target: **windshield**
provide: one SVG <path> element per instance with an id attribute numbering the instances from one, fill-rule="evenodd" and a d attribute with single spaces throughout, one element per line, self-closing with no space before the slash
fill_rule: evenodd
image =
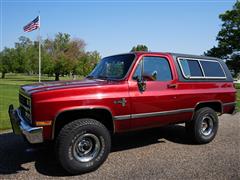
<path id="1" fill-rule="evenodd" d="M 87 78 L 91 78 L 110 79 L 123 79 L 127 73 L 131 65 L 134 60 L 135 56 L 134 54 L 125 54 L 123 55 L 118 55 L 107 57 L 102 59 L 89 76 L 87 76 Z"/>

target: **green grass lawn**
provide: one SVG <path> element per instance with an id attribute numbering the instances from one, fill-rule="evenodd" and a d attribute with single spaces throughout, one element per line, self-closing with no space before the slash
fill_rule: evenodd
<path id="1" fill-rule="evenodd" d="M 0 79 L 0 130 L 5 130 L 11 128 L 11 127 L 8 115 L 8 108 L 11 103 L 12 105 L 13 103 L 14 107 L 18 107 L 18 94 L 19 86 L 26 84 L 37 83 L 38 81 L 38 76 L 30 76 L 18 74 L 7 74 L 5 79 Z M 50 77 L 44 76 L 42 77 L 42 81 L 53 81 L 54 79 L 54 77 Z M 68 80 L 71 78 L 67 76 L 65 77 L 60 77 L 60 80 Z"/>
<path id="2" fill-rule="evenodd" d="M 240 83 L 236 84 L 235 83 L 236 90 L 237 88 L 237 106 L 239 113 L 240 111 Z"/>
<path id="3" fill-rule="evenodd" d="M 240 113 L 240 89 L 237 89 L 237 104 L 238 110 Z"/>
<path id="4" fill-rule="evenodd" d="M 22 75 L 16 74 L 18 75 L 12 74 L 7 74 L 5 79 L 0 79 L 0 130 L 5 130 L 11 128 L 8 115 L 8 106 L 13 103 L 14 107 L 18 107 L 18 94 L 19 86 L 21 85 L 34 83 L 38 82 L 38 77 L 36 76 L 30 76 Z M 239 89 L 237 89 L 237 103 L 238 109 L 240 112 L 240 86 L 239 84 Z M 55 77 L 51 77 L 43 76 L 41 81 L 53 81 Z M 71 78 L 69 77 L 61 77 L 61 80 L 68 80 Z"/>

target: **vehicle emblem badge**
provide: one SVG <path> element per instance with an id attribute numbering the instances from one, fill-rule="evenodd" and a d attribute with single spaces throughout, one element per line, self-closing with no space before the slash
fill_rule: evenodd
<path id="1" fill-rule="evenodd" d="M 116 100 L 115 99 L 114 104 L 122 104 L 123 107 L 125 107 L 127 102 L 125 98 L 121 98 L 121 100 Z"/>

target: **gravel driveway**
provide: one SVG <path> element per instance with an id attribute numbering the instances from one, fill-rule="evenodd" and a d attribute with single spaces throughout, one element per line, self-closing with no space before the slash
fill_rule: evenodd
<path id="1" fill-rule="evenodd" d="M 205 145 L 196 145 L 192 143 L 190 139 L 186 136 L 184 127 L 181 125 L 177 125 L 165 127 L 138 132 L 115 136 L 113 142 L 112 152 L 105 163 L 97 171 L 79 176 L 68 176 L 58 164 L 55 158 L 54 153 L 51 149 L 46 147 L 30 148 L 28 146 L 21 137 L 13 135 L 11 132 L 0 134 L 0 179 L 46 179 L 50 178 L 77 179 L 158 179 L 234 179 L 240 179 L 240 113 L 233 116 L 229 115 L 224 115 L 220 117 L 220 125 L 218 133 L 213 142 Z"/>

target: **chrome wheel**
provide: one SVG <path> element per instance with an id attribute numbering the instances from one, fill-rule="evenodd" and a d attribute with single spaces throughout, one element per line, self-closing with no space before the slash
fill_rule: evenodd
<path id="1" fill-rule="evenodd" d="M 96 135 L 89 133 L 82 135 L 76 139 L 73 145 L 73 155 L 75 159 L 81 162 L 88 162 L 97 157 L 98 153 L 99 153 L 101 148 L 101 144 L 99 139 Z"/>
<path id="2" fill-rule="evenodd" d="M 201 133 L 205 136 L 208 136 L 212 133 L 214 125 L 214 121 L 212 117 L 209 115 L 205 115 L 202 119 L 201 129 Z"/>

